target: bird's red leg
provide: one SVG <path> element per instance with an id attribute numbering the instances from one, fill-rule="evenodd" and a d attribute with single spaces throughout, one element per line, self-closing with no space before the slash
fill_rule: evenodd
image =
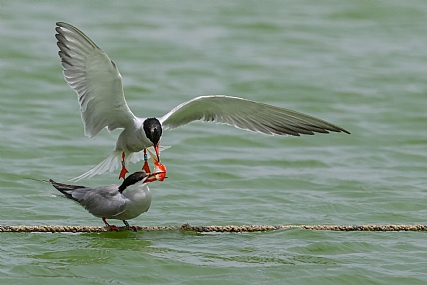
<path id="1" fill-rule="evenodd" d="M 120 178 L 125 179 L 126 172 L 127 174 L 128 172 L 128 171 L 125 166 L 125 154 L 123 151 L 122 156 L 122 168 L 119 176 L 119 180 Z"/>
<path id="2" fill-rule="evenodd" d="M 102 217 L 102 219 L 104 223 L 106 226 L 107 228 L 108 226 L 109 231 L 119 231 L 117 226 L 113 225 L 111 225 L 107 222 L 105 217 Z"/>
<path id="3" fill-rule="evenodd" d="M 147 155 L 146 151 L 147 153 L 146 149 L 142 150 L 144 151 L 144 164 L 142 168 L 142 170 L 143 170 L 147 173 L 151 173 L 150 166 L 149 168 L 148 162 Z"/>

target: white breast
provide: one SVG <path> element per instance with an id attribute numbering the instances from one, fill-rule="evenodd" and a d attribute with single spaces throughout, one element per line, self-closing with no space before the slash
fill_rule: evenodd
<path id="1" fill-rule="evenodd" d="M 152 196 L 147 184 L 137 183 L 126 188 L 122 193 L 123 199 L 126 200 L 126 205 L 124 211 L 114 218 L 124 220 L 132 219 L 137 217 L 148 210 L 151 204 Z"/>

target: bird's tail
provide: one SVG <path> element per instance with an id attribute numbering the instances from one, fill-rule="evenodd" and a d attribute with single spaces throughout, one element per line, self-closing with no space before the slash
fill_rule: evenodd
<path id="1" fill-rule="evenodd" d="M 112 172 L 118 169 L 122 166 L 122 150 L 115 150 L 107 156 L 104 160 L 94 167 L 88 171 L 74 178 L 69 180 L 75 182 L 85 178 L 89 178 L 103 173 L 107 171 Z M 125 158 L 125 165 L 128 165 L 129 162 L 136 163 L 144 159 L 143 151 L 135 153 L 126 153 Z M 161 149 L 162 150 L 169 148 L 168 146 L 162 146 Z"/>
<path id="2" fill-rule="evenodd" d="M 53 186 L 59 191 L 63 194 L 66 196 L 64 197 L 77 201 L 78 203 L 78 199 L 73 196 L 73 192 L 78 189 L 87 189 L 87 187 L 83 186 L 66 184 L 60 183 L 50 179 L 48 182 Z"/>
<path id="3" fill-rule="evenodd" d="M 74 178 L 70 179 L 70 181 L 78 181 L 85 178 L 89 178 L 103 173 L 107 171 L 107 170 L 111 172 L 117 169 L 121 166 L 121 159 L 122 151 L 118 150 L 115 150 L 107 156 L 104 160 L 94 167 L 88 171 Z M 125 162 L 127 159 L 126 157 Z"/>

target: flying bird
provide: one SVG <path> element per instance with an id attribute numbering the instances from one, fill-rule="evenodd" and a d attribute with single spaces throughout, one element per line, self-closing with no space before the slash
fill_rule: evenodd
<path id="1" fill-rule="evenodd" d="M 119 128 L 123 129 L 118 138 L 114 151 L 97 165 L 88 171 L 73 179 L 75 181 L 102 173 L 108 170 L 113 171 L 121 166 L 119 178 L 124 178 L 127 171 L 126 166 L 129 161 L 136 163 L 144 158 L 143 170 L 150 172 L 147 162 L 146 149 L 153 147 L 158 161 L 160 160 L 160 140 L 164 130 L 170 130 L 187 124 L 194 121 L 214 122 L 233 126 L 237 128 L 269 135 L 288 135 L 297 136 L 301 134 L 312 135 L 316 133 L 343 132 L 350 134 L 347 130 L 318 118 L 290 110 L 241 98 L 222 95 L 199 96 L 179 105 L 161 117 L 152 117 L 148 118 L 135 116 L 125 100 L 121 76 L 115 63 L 87 36 L 81 31 L 72 25 L 58 21 L 56 29 L 56 38 L 65 80 L 72 89 L 77 93 L 85 135 L 91 138 L 95 137 L 104 127 L 111 131 Z"/>

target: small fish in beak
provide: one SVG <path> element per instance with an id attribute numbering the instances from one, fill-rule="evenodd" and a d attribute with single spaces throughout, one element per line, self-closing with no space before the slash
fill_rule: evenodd
<path id="1" fill-rule="evenodd" d="M 145 181 L 143 182 L 148 183 L 156 181 L 162 181 L 167 177 L 163 177 L 164 172 L 153 172 L 155 173 L 151 173 L 147 174 L 147 177 Z"/>
<path id="2" fill-rule="evenodd" d="M 148 148 L 147 150 L 150 156 L 153 161 L 154 166 L 154 170 L 152 174 L 154 174 L 155 180 L 162 181 L 166 178 L 166 166 L 159 162 L 159 160 L 156 155 L 154 155 Z"/>

